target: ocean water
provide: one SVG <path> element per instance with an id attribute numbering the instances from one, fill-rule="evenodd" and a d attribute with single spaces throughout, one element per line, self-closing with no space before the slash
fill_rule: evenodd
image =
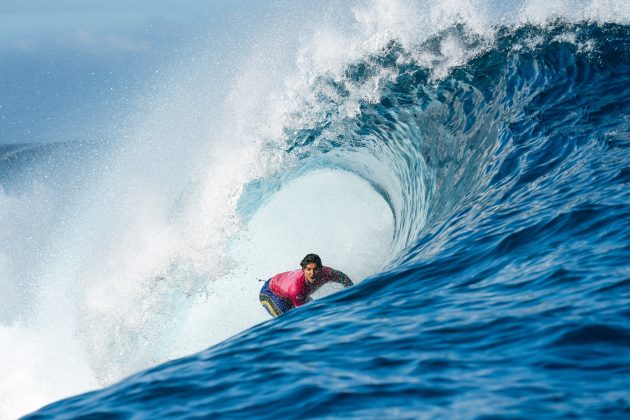
<path id="1" fill-rule="evenodd" d="M 11 280 L 1 285 L 7 304 L 0 308 L 3 372 L 0 382 L 2 416 L 34 418 L 117 417 L 358 418 L 629 418 L 630 406 L 630 9 L 621 2 L 589 2 L 577 9 L 555 2 L 529 2 L 515 5 L 461 2 L 375 2 L 351 5 L 349 22 L 308 26 L 280 68 L 249 67 L 236 75 L 219 118 L 197 123 L 199 132 L 212 127 L 213 135 L 182 137 L 180 130 L 193 124 L 187 120 L 165 123 L 151 115 L 119 141 L 4 146 L 0 152 L 0 276 Z M 259 279 L 296 267 L 307 252 L 318 252 L 326 264 L 346 272 L 358 284 L 329 294 L 274 320 L 258 304 Z M 154 112 L 172 114 L 181 104 L 168 104 Z M 273 63 L 273 59 L 254 54 L 247 60 Z"/>

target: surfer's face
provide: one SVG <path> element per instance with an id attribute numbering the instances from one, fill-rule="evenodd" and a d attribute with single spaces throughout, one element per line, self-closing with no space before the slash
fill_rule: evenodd
<path id="1" fill-rule="evenodd" d="M 317 277 L 321 269 L 322 268 L 318 267 L 316 263 L 308 263 L 303 269 L 304 274 L 305 278 L 309 283 L 313 283 Z"/>

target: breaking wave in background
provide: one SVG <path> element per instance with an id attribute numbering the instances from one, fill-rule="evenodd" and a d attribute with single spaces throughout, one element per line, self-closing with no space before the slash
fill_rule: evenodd
<path id="1" fill-rule="evenodd" d="M 94 142 L 4 146 L 0 153 L 0 271 L 2 295 L 10 297 L 0 309 L 3 373 L 0 388 L 2 415 L 21 415 L 55 399 L 94 389 L 99 390 L 53 403 L 31 416 L 138 415 L 146 417 L 208 415 L 251 417 L 303 416 L 404 418 L 500 416 L 629 416 L 630 191 L 630 30 L 627 9 L 597 1 L 574 10 L 552 2 L 530 2 L 516 8 L 486 8 L 464 2 L 416 3 L 378 2 L 352 10 L 353 24 L 339 29 L 329 22 L 302 36 L 283 68 L 270 70 L 275 58 L 253 52 L 221 101 L 219 117 L 201 122 L 183 118 L 181 88 L 146 112 L 145 121 L 118 140 Z M 292 268 L 309 252 L 318 252 L 326 264 L 345 272 L 359 283 L 270 321 L 258 301 L 259 280 Z"/>

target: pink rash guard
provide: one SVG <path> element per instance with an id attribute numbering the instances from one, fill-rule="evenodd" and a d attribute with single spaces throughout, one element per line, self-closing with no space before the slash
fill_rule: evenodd
<path id="1" fill-rule="evenodd" d="M 347 287 L 353 284 L 351 280 L 343 273 L 329 267 L 323 266 L 319 274 L 316 279 L 315 283 L 311 284 L 305 279 L 302 269 L 280 273 L 270 279 L 269 288 L 273 293 L 282 298 L 291 300 L 294 306 L 300 306 L 307 302 L 309 295 L 325 284 L 331 281 L 340 283 Z"/>

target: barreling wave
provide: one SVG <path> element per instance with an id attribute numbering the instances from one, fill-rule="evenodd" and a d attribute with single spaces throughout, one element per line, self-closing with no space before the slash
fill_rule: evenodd
<path id="1" fill-rule="evenodd" d="M 365 180 L 386 202 L 394 218 L 393 239 L 381 271 L 354 287 L 249 330 L 206 351 L 144 371 L 106 389 L 57 402 L 33 414 L 31 418 L 97 414 L 159 416 L 175 415 L 376 417 L 387 416 L 401 418 L 497 415 L 516 416 L 627 416 L 630 402 L 627 391 L 629 330 L 627 326 L 628 281 L 630 125 L 630 29 L 622 24 L 556 22 L 545 27 L 529 25 L 499 29 L 492 41 L 473 35 L 461 24 L 412 47 L 393 40 L 382 49 L 348 63 L 340 74 L 320 74 L 310 79 L 277 139 L 268 139 L 260 158 L 283 162 L 274 170 L 248 182 L 239 198 L 238 213 L 247 221 L 288 184 L 317 171 L 345 171 Z M 456 44 L 465 57 L 444 73 L 445 58 L 438 53 L 447 43 Z"/>
<path id="2" fill-rule="evenodd" d="M 312 101 L 293 117 L 300 127 L 285 126 L 283 151 L 294 160 L 292 170 L 250 183 L 240 203 L 247 217 L 287 181 L 314 169 L 331 168 L 349 171 L 368 181 L 389 205 L 396 221 L 395 243 L 391 257 L 417 241 L 425 226 L 442 223 L 481 193 L 490 195 L 511 185 L 525 166 L 514 161 L 514 149 L 529 148 L 534 155 L 539 148 L 574 148 L 586 140 L 572 133 L 588 132 L 601 140 L 625 131 L 598 126 L 588 111 L 601 93 L 623 89 L 626 58 L 626 26 L 557 23 L 550 27 L 528 26 L 499 30 L 494 46 L 481 48 L 482 41 L 469 35 L 463 25 L 432 38 L 410 52 L 393 40 L 379 55 L 370 56 L 348 66 L 341 78 L 337 75 L 321 76 L 310 85 Z M 454 69 L 447 79 L 434 80 L 432 70 L 421 65 L 413 58 L 432 51 L 445 41 L 455 38 L 477 55 Z M 356 96 L 375 75 L 380 78 L 379 98 L 376 102 Z M 350 118 L 345 111 L 350 101 L 358 109 Z M 555 125 L 547 127 L 544 117 L 550 112 L 558 113 L 549 117 Z M 605 89 L 595 82 L 605 72 Z M 604 102 L 618 103 L 614 94 Z M 562 165 L 562 154 L 553 164 Z M 303 128 L 305 119 L 313 127 Z M 623 103 L 613 106 L 623 111 Z"/>

